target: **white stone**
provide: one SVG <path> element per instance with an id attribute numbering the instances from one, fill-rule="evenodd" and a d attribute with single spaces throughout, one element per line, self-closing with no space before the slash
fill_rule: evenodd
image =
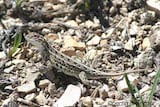
<path id="1" fill-rule="evenodd" d="M 35 97 L 37 98 L 35 98 L 37 103 L 41 105 L 45 105 L 47 103 L 47 99 L 42 91 L 41 90 L 38 96 Z"/>
<path id="2" fill-rule="evenodd" d="M 35 93 L 32 93 L 27 95 L 26 94 L 25 99 L 29 101 L 33 101 L 35 99 L 36 95 Z"/>
<path id="3" fill-rule="evenodd" d="M 119 80 L 117 86 L 118 90 L 120 90 L 124 92 L 128 91 L 128 86 L 124 77 L 123 80 Z M 127 75 L 130 82 L 130 84 L 137 85 L 138 81 L 137 77 L 134 77 L 129 74 Z"/>
<path id="4" fill-rule="evenodd" d="M 17 87 L 16 90 L 17 88 L 17 92 L 26 93 L 26 94 L 32 92 L 34 92 L 36 89 L 35 83 L 34 82 L 30 82 L 28 83 L 27 83 Z"/>
<path id="5" fill-rule="evenodd" d="M 2 52 L 1 50 L 0 55 L 0 59 L 7 57 L 6 56 L 6 55 L 3 50 Z"/>
<path id="6" fill-rule="evenodd" d="M 85 54 L 84 59 L 89 60 L 93 60 L 95 57 L 97 53 L 97 50 L 93 49 L 90 50 Z"/>
<path id="7" fill-rule="evenodd" d="M 143 39 L 142 48 L 144 48 L 142 49 L 151 48 L 151 44 L 149 38 L 147 37 Z"/>
<path id="8" fill-rule="evenodd" d="M 127 50 L 133 50 L 133 49 L 135 45 L 135 38 L 130 38 L 126 44 L 125 44 L 124 48 Z"/>
<path id="9" fill-rule="evenodd" d="M 82 97 L 81 100 L 84 106 L 88 107 L 92 107 L 92 102 L 93 104 L 92 100 L 93 99 L 89 96 L 85 97 Z"/>
<path id="10" fill-rule="evenodd" d="M 95 36 L 90 40 L 87 42 L 87 45 L 98 45 L 101 39 L 100 37 L 96 35 L 97 36 Z"/>
<path id="11" fill-rule="evenodd" d="M 156 75 L 156 72 L 152 72 L 147 75 L 152 78 Z"/>
<path id="12" fill-rule="evenodd" d="M 70 20 L 65 23 L 65 24 L 70 26 L 77 27 L 78 27 L 77 21 L 76 23 L 74 20 Z"/>
<path id="13" fill-rule="evenodd" d="M 99 90 L 100 99 L 101 97 L 102 99 L 107 97 L 108 95 L 109 89 L 108 85 L 104 84 Z"/>
<path id="14" fill-rule="evenodd" d="M 81 88 L 77 86 L 73 85 L 68 85 L 65 91 L 58 101 L 54 104 L 54 107 L 59 107 L 72 106 L 78 102 L 80 98 L 81 94 Z"/>
<path id="15" fill-rule="evenodd" d="M 48 79 L 43 79 L 45 80 L 41 80 L 39 83 L 39 87 L 41 88 L 44 88 L 48 86 L 50 82 Z"/>
<path id="16" fill-rule="evenodd" d="M 152 88 L 148 85 L 146 85 L 141 89 L 139 90 L 140 94 L 141 95 L 147 91 L 151 89 Z"/>
<path id="17" fill-rule="evenodd" d="M 158 14 L 160 14 L 160 1 L 158 0 L 147 0 L 146 3 L 149 9 L 156 12 Z"/>

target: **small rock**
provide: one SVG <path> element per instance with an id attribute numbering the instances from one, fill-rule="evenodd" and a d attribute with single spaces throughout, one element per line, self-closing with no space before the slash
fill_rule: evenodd
<path id="1" fill-rule="evenodd" d="M 12 27 L 13 26 L 22 26 L 23 25 L 22 20 L 21 20 L 18 18 L 12 18 L 10 17 L 4 20 L 2 20 L 3 24 L 8 28 Z"/>
<path id="2" fill-rule="evenodd" d="M 60 2 L 65 3 L 68 1 L 66 0 L 59 0 Z"/>
<path id="3" fill-rule="evenodd" d="M 160 24 L 156 23 L 157 25 L 156 24 L 153 28 L 152 26 L 151 32 L 152 31 L 150 35 L 150 37 L 149 40 L 150 38 L 151 47 L 156 50 L 159 51 L 160 50 L 159 45 L 160 47 Z"/>
<path id="4" fill-rule="evenodd" d="M 13 65 L 22 64 L 26 64 L 24 63 L 28 64 L 27 63 L 25 60 L 21 59 L 14 59 L 11 61 L 9 61 L 5 64 L 8 66 L 12 65 L 15 64 Z"/>
<path id="5" fill-rule="evenodd" d="M 35 99 L 37 103 L 41 105 L 45 105 L 47 103 L 47 99 L 42 91 L 41 90 L 38 96 L 37 95 Z"/>
<path id="6" fill-rule="evenodd" d="M 15 67 L 15 65 L 11 66 L 7 68 L 4 69 L 5 74 L 6 73 L 9 73 L 13 71 Z"/>
<path id="7" fill-rule="evenodd" d="M 93 49 L 90 50 L 85 54 L 84 59 L 89 60 L 93 60 L 95 57 L 97 53 L 97 50 Z"/>
<path id="8" fill-rule="evenodd" d="M 140 94 L 141 95 L 147 91 L 148 91 L 152 88 L 148 85 L 146 85 L 141 89 L 139 90 Z"/>
<path id="9" fill-rule="evenodd" d="M 115 30 L 115 28 L 110 28 L 104 33 L 103 32 L 101 36 L 103 39 L 110 38 L 111 38 L 112 35 Z"/>
<path id="10" fill-rule="evenodd" d="M 133 49 L 135 45 L 135 38 L 130 38 L 126 44 L 125 44 L 124 48 L 127 50 L 133 50 Z"/>
<path id="11" fill-rule="evenodd" d="M 78 42 L 71 37 L 72 36 L 65 36 L 64 39 L 64 48 L 74 47 L 75 49 L 84 50 L 85 50 L 86 46 L 85 47 L 85 43 L 81 42 Z"/>
<path id="12" fill-rule="evenodd" d="M 137 25 L 137 23 L 136 22 L 132 22 L 130 26 L 131 28 L 129 30 L 129 34 L 132 35 L 137 35 L 140 29 Z"/>
<path id="13" fill-rule="evenodd" d="M 34 81 L 42 74 L 39 72 L 32 72 L 28 70 L 31 70 L 31 68 L 30 68 L 26 70 L 26 76 L 25 80 L 29 82 L 30 81 Z M 32 70 L 33 70 L 33 69 L 32 68 Z"/>
<path id="14" fill-rule="evenodd" d="M 36 91 L 36 87 L 34 82 L 30 82 L 25 84 L 24 84 L 20 86 L 19 86 L 16 88 L 17 92 L 25 93 L 26 94 L 31 92 L 35 92 Z"/>
<path id="15" fill-rule="evenodd" d="M 116 106 L 115 105 L 114 106 L 115 102 L 113 99 L 109 98 L 107 98 L 103 104 L 103 106 L 110 107 Z"/>
<path id="16" fill-rule="evenodd" d="M 48 92 L 52 98 L 53 95 L 54 96 L 56 89 L 56 87 L 54 83 L 49 83 L 48 88 Z"/>
<path id="17" fill-rule="evenodd" d="M 98 45 L 100 42 L 101 38 L 100 37 L 96 35 L 97 36 L 95 36 L 90 40 L 87 42 L 87 45 Z"/>
<path id="18" fill-rule="evenodd" d="M 159 16 L 160 14 L 160 1 L 158 0 L 147 0 L 146 2 L 147 6 L 150 10 L 155 11 Z"/>
<path id="19" fill-rule="evenodd" d="M 120 92 L 116 91 L 115 90 L 114 95 L 115 99 L 120 100 L 123 98 L 122 94 Z"/>
<path id="20" fill-rule="evenodd" d="M 73 85 L 68 85 L 64 93 L 63 94 L 54 105 L 55 107 L 59 106 L 58 107 L 70 106 L 74 106 L 74 104 L 75 104 L 79 101 L 81 94 L 81 88 Z"/>
<path id="21" fill-rule="evenodd" d="M 115 51 L 123 49 L 123 47 L 124 47 L 122 42 L 120 41 L 114 41 L 112 42 L 111 42 L 110 46 L 110 50 L 113 51 Z"/>
<path id="22" fill-rule="evenodd" d="M 99 94 L 100 98 L 105 99 L 107 97 L 108 97 L 109 88 L 108 85 L 104 84 L 99 90 Z"/>
<path id="23" fill-rule="evenodd" d="M 51 30 L 47 28 L 43 28 L 42 30 L 42 34 L 44 34 L 44 35 L 52 32 L 51 31 Z"/>
<path id="24" fill-rule="evenodd" d="M 137 58 L 134 58 L 134 66 L 138 68 L 141 68 L 152 67 L 153 63 L 153 58 L 155 55 L 155 51 L 154 53 L 153 49 L 149 48 L 146 49 L 148 50 L 146 50 L 137 56 Z"/>
<path id="25" fill-rule="evenodd" d="M 35 99 L 36 95 L 35 93 L 30 93 L 32 94 L 27 94 L 25 97 L 25 99 L 29 101 L 33 101 Z"/>
<path id="26" fill-rule="evenodd" d="M 0 55 L 0 59 L 7 57 L 6 56 L 6 55 L 3 50 L 2 52 L 1 50 Z"/>
<path id="27" fill-rule="evenodd" d="M 78 27 L 77 21 L 76 23 L 74 20 L 70 20 L 65 23 L 65 24 L 70 26 L 77 27 Z"/>
<path id="28" fill-rule="evenodd" d="M 48 33 L 50 34 L 45 35 L 45 38 L 47 38 L 47 40 L 52 41 L 59 39 L 58 35 L 53 33 Z"/>
<path id="29" fill-rule="evenodd" d="M 4 100 L 2 106 L 0 107 L 18 107 L 18 103 L 11 98 L 7 98 L 9 99 Z"/>
<path id="30" fill-rule="evenodd" d="M 66 55 L 71 56 L 69 57 L 73 56 L 76 56 L 76 53 L 74 48 L 73 47 L 71 48 L 61 48 L 60 51 Z"/>
<path id="31" fill-rule="evenodd" d="M 6 85 L 4 89 L 8 91 L 6 92 L 13 92 L 14 91 L 14 87 L 13 89 L 12 85 L 8 85 L 7 87 Z"/>
<path id="32" fill-rule="evenodd" d="M 105 47 L 106 46 L 108 41 L 106 40 L 101 40 L 100 42 L 100 46 L 103 47 Z"/>
<path id="33" fill-rule="evenodd" d="M 43 79 L 45 80 L 41 80 L 39 83 L 39 87 L 41 88 L 44 88 L 48 86 L 50 82 L 48 79 Z"/>
<path id="34" fill-rule="evenodd" d="M 76 56 L 80 58 L 83 58 L 85 53 L 85 52 L 78 50 L 76 52 Z"/>
<path id="35" fill-rule="evenodd" d="M 82 97 L 81 100 L 83 105 L 87 107 L 92 107 L 93 104 L 92 99 L 89 95 L 88 97 Z"/>
<path id="36" fill-rule="evenodd" d="M 149 24 L 153 23 L 154 20 L 155 22 L 156 16 L 156 15 L 154 11 L 149 11 L 142 13 L 140 16 L 140 23 L 143 24 Z"/>
<path id="37" fill-rule="evenodd" d="M 156 75 L 156 72 L 152 72 L 147 75 L 152 78 Z"/>
<path id="38" fill-rule="evenodd" d="M 124 77 L 123 80 L 119 80 L 117 86 L 118 90 L 120 90 L 124 92 L 128 91 L 128 86 Z M 137 77 L 134 77 L 128 74 L 128 78 L 131 84 L 136 85 L 137 85 L 138 81 Z"/>
<path id="39" fill-rule="evenodd" d="M 95 28 L 99 27 L 99 23 L 96 23 L 90 20 L 87 20 L 84 24 L 85 27 L 90 28 Z"/>
<path id="40" fill-rule="evenodd" d="M 102 105 L 104 102 L 104 100 L 100 98 L 95 98 L 97 99 L 93 100 L 93 107 L 97 107 Z"/>
<path id="41" fill-rule="evenodd" d="M 151 44 L 149 38 L 147 37 L 143 39 L 142 48 L 144 48 L 142 49 L 151 48 Z"/>

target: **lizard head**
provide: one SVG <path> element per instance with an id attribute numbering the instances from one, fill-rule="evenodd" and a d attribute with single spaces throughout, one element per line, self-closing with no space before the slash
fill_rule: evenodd
<path id="1" fill-rule="evenodd" d="M 44 51 L 46 46 L 48 46 L 48 44 L 46 40 L 45 40 L 43 36 L 37 33 L 30 33 L 26 35 L 25 38 L 28 42 L 35 46 L 40 50 Z"/>

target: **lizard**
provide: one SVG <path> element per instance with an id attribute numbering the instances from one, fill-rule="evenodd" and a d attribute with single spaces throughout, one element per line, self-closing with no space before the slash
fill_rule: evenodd
<path id="1" fill-rule="evenodd" d="M 49 61 L 53 67 L 57 69 L 67 75 L 75 77 L 81 80 L 84 84 L 88 85 L 93 83 L 95 79 L 99 79 L 111 77 L 115 76 L 119 76 L 130 73 L 141 72 L 145 71 L 147 69 L 140 69 L 128 71 L 116 73 L 110 72 L 106 72 L 100 71 L 81 63 L 62 53 L 52 46 L 43 36 L 43 35 L 36 33 L 32 33 L 34 34 L 29 33 L 29 34 L 25 36 L 25 39 L 30 43 L 36 47 L 42 56 L 45 60 L 49 60 Z"/>

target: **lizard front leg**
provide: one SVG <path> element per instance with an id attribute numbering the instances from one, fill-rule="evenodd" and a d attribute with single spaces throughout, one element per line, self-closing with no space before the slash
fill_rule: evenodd
<path id="1" fill-rule="evenodd" d="M 101 83 L 95 80 L 88 80 L 88 79 L 85 72 L 84 73 L 83 71 L 79 73 L 79 77 L 82 82 L 86 85 L 95 85 L 96 86 L 101 85 Z"/>

